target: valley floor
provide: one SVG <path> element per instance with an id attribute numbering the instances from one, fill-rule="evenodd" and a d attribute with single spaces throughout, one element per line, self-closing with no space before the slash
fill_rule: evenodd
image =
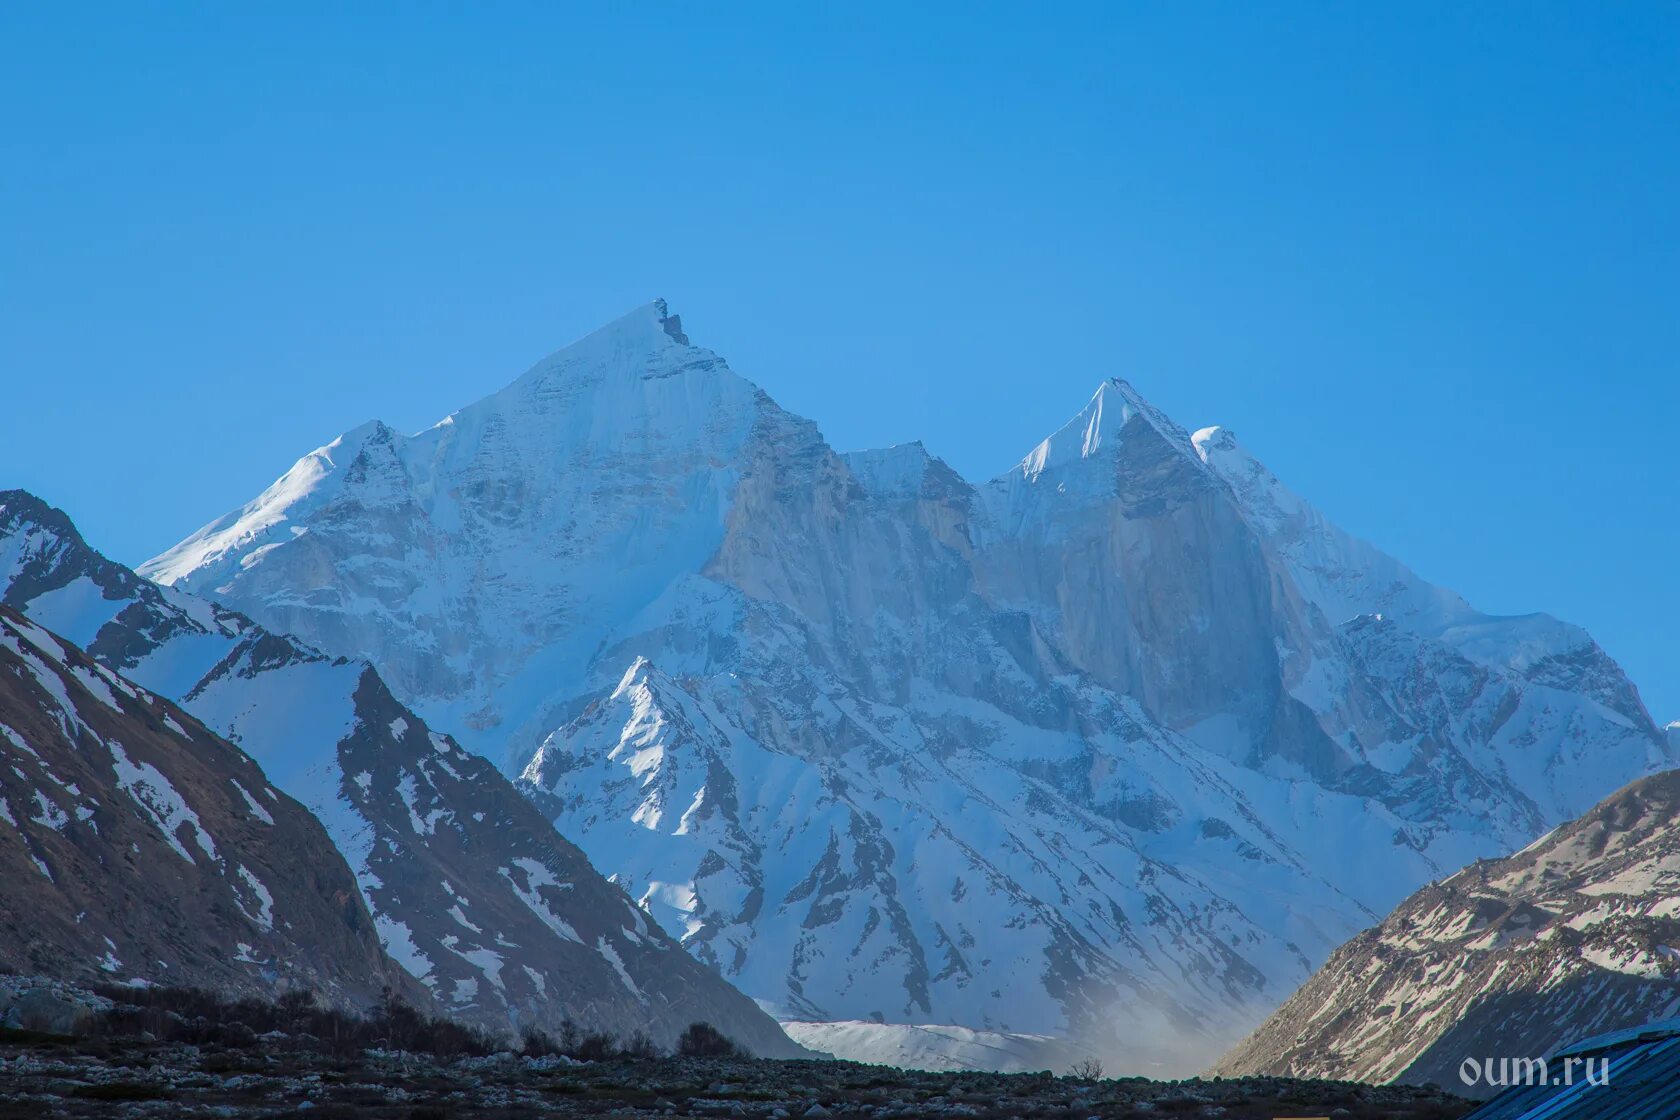
<path id="1" fill-rule="evenodd" d="M 1340 1120 L 1452 1120 L 1469 1112 L 1471 1103 L 1428 1089 L 1266 1078 L 1171 1082 L 1125 1079 L 1083 1081 L 1044 1074 L 922 1073 L 842 1062 L 661 1059 L 575 1064 L 561 1058 L 530 1059 L 507 1054 L 449 1060 L 373 1050 L 351 1059 L 287 1047 L 284 1040 L 260 1040 L 252 1047 L 196 1046 L 112 1038 L 69 1039 L 0 1030 L 0 1118 L 295 1118 L 299 1120 L 509 1120 L 530 1117 L 870 1117 L 1041 1117 L 1062 1120 L 1194 1120 L 1266 1120 L 1286 1116 L 1335 1116 Z"/>

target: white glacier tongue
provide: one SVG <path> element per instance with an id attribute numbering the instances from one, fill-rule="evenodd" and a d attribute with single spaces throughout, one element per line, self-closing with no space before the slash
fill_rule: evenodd
<path id="1" fill-rule="evenodd" d="M 974 1030 L 1068 1035 L 1150 1069 L 1188 1069 L 1259 1019 L 1345 936 L 1424 881 L 1521 845 L 1624 781 L 1676 757 L 1619 670 L 1581 631 L 1545 617 L 1492 619 L 1328 523 L 1216 428 L 1189 435 L 1122 381 L 1105 382 L 1083 411 L 1006 475 L 975 487 L 918 445 L 841 454 L 708 351 L 688 343 L 662 304 L 649 305 L 541 362 L 504 390 L 409 438 L 368 436 L 275 517 L 260 499 L 147 566 L 148 573 L 206 593 L 335 652 L 370 658 L 411 708 L 522 775 L 529 795 L 693 951 L 786 1018 L 956 1024 Z"/>
<path id="2" fill-rule="evenodd" d="M 1006 1072 L 1065 1071 L 1087 1056 L 1048 1036 L 980 1031 L 958 1026 L 921 1024 L 889 1024 L 861 1021 L 823 1022 L 790 1021 L 781 1024 L 792 1038 L 813 1050 L 851 1061 L 938 1072 L 972 1070 L 992 1070 Z"/>

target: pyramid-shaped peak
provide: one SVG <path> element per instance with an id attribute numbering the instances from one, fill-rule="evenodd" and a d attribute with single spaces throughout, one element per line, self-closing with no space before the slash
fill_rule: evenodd
<path id="1" fill-rule="evenodd" d="M 680 316 L 670 312 L 667 300 L 656 298 L 629 311 L 592 332 L 572 345 L 581 345 L 597 338 L 635 338 L 639 336 L 648 341 L 659 342 L 662 338 L 686 347 L 690 342 L 683 332 Z"/>
<path id="2" fill-rule="evenodd" d="M 655 687 L 671 683 L 646 656 L 637 655 L 626 669 L 612 695 L 614 699 L 620 698 L 640 687 Z"/>
<path id="3" fill-rule="evenodd" d="M 695 703 L 694 697 L 679 679 L 665 672 L 647 656 L 639 654 L 632 658 L 609 695 L 608 700 L 635 705 L 646 699 L 658 708 L 684 708 Z"/>
<path id="4" fill-rule="evenodd" d="M 1131 383 L 1122 378 L 1109 378 L 1104 381 L 1093 395 L 1093 399 L 1115 398 L 1137 409 L 1153 409 L 1153 407 Z"/>
<path id="5" fill-rule="evenodd" d="M 1151 404 L 1127 380 L 1112 378 L 1101 383 L 1083 409 L 1024 458 L 1011 473 L 1032 482 L 1045 472 L 1086 460 L 1109 457 L 1119 449 L 1122 430 L 1135 419 L 1146 423 L 1170 443 L 1186 454 L 1195 457 L 1195 452 L 1187 434 L 1164 413 Z"/>
<path id="6" fill-rule="evenodd" d="M 1099 407 L 1106 406 L 1122 424 L 1134 415 L 1141 417 L 1171 442 L 1188 451 L 1193 445 L 1184 429 L 1148 400 L 1125 379 L 1111 378 L 1104 382 L 1093 396 L 1093 404 Z"/>
<path id="7" fill-rule="evenodd" d="M 691 344 L 679 316 L 671 313 L 665 300 L 657 299 L 640 306 L 544 357 L 517 379 L 514 385 L 543 385 L 576 378 L 598 383 L 704 368 L 722 368 L 724 364 L 717 355 Z"/>

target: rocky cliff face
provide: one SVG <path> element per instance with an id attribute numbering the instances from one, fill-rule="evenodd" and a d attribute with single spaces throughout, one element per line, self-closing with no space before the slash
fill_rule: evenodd
<path id="1" fill-rule="evenodd" d="M 134 685 L 7 607 L 0 606 L 0 841 L 0 960 L 15 970 L 86 982 L 93 979 L 208 986 L 243 995 L 267 995 L 302 986 L 355 1010 L 374 1006 L 387 986 L 425 1006 L 428 998 L 386 958 L 351 873 L 319 824 L 302 806 L 273 787 L 255 763 L 174 705 Z"/>
<path id="2" fill-rule="evenodd" d="M 1633 782 L 1588 812 L 1507 859 L 1480 862 L 1411 896 L 1380 925 L 1342 946 L 1300 991 L 1212 1070 L 1225 1075 L 1268 1073 L 1344 1079 L 1458 1085 L 1458 1065 L 1465 1059 L 1540 1057 L 1581 1038 L 1680 1015 L 1680 772 L 1670 771 Z"/>
<path id="3" fill-rule="evenodd" d="M 1331 525 L 1216 427 L 1189 434 L 1117 380 L 1001 478 L 973 485 L 918 445 L 844 454 L 688 338 L 657 303 L 544 360 L 504 390 L 411 437 L 370 424 L 307 456 L 265 493 L 145 566 L 143 571 L 380 666 L 405 704 L 503 761 L 541 808 L 696 954 L 788 1018 L 955 1024 L 992 1031 L 1071 1035 L 1122 1062 L 1179 1070 L 1211 1057 L 1285 997 L 1334 947 L 1420 885 L 1480 856 L 1504 854 L 1674 755 L 1621 672 L 1582 631 L 1543 616 L 1490 618 Z"/>
<path id="4" fill-rule="evenodd" d="M 168 696 L 256 758 L 276 785 L 313 811 L 350 867 L 384 948 L 445 1012 L 505 1032 L 529 1023 L 554 1029 L 563 1019 L 625 1035 L 643 1029 L 666 1045 L 695 1020 L 709 1021 L 756 1051 L 770 1055 L 799 1053 L 770 1018 L 657 928 L 484 759 L 466 752 L 394 699 L 376 671 L 364 662 L 327 656 L 224 608 L 140 579 L 87 547 L 64 516 L 25 493 L 0 492 L 0 601 L 84 643 L 94 660 Z"/>

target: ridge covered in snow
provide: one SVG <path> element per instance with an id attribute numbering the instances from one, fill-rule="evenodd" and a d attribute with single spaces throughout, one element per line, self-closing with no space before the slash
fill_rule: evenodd
<path id="1" fill-rule="evenodd" d="M 1077 415 L 997 480 L 971 484 L 918 444 L 844 454 L 687 336 L 657 301 L 543 360 L 505 389 L 410 437 L 368 424 L 304 458 L 270 489 L 143 567 L 156 580 L 210 597 L 340 655 L 368 658 L 410 708 L 516 774 L 535 803 L 692 951 L 785 1019 L 867 1021 L 1068 1037 L 1135 1068 L 1186 1069 L 1212 1057 L 1281 1001 L 1338 944 L 1418 886 L 1475 858 L 1506 853 L 1676 755 L 1617 666 L 1581 630 L 1545 616 L 1491 618 L 1332 525 L 1216 427 L 1188 434 L 1123 381 L 1105 381 Z"/>
<path id="2" fill-rule="evenodd" d="M 0 602 L 82 645 L 95 661 L 169 697 L 259 761 L 270 780 L 314 813 L 348 863 L 384 949 L 443 1010 L 502 1032 L 529 1024 L 555 1030 L 564 1020 L 626 1036 L 641 1029 L 668 1046 L 691 1021 L 708 1020 L 757 1053 L 798 1054 L 771 1018 L 666 937 L 486 761 L 465 751 L 395 699 L 371 665 L 325 654 L 218 605 L 145 581 L 89 548 L 63 514 L 22 491 L 0 491 Z M 254 800 L 246 806 L 258 818 L 269 807 Z"/>

